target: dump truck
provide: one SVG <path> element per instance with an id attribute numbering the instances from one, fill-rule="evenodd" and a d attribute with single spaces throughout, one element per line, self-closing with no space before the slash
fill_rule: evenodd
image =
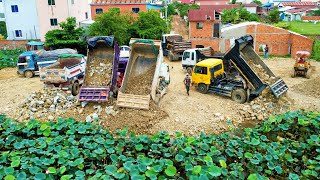
<path id="1" fill-rule="evenodd" d="M 83 85 L 80 89 L 78 99 L 79 101 L 96 102 L 103 102 L 107 101 L 117 93 L 117 85 L 118 67 L 120 51 L 118 45 L 113 36 L 95 36 L 97 37 L 92 37 L 87 40 L 87 44 L 88 48 L 87 52 L 87 61 L 85 71 L 84 81 Z"/>
<path id="2" fill-rule="evenodd" d="M 181 60 L 184 51 L 191 48 L 191 43 L 192 42 L 183 40 L 182 36 L 177 34 L 166 34 L 162 36 L 162 44 L 164 55 L 167 55 L 169 60 L 172 61 Z"/>
<path id="3" fill-rule="evenodd" d="M 170 81 L 166 78 L 169 71 L 168 64 L 166 70 L 163 70 L 163 55 L 161 45 L 159 40 L 155 40 L 139 39 L 132 38 L 130 41 L 131 51 L 130 56 L 122 83 L 121 87 L 119 90 L 117 100 L 117 106 L 120 107 L 132 108 L 141 109 L 149 109 L 150 97 L 156 102 L 159 102 L 160 98 L 165 94 L 167 85 Z M 162 68 L 161 74 L 159 73 Z"/>
<path id="4" fill-rule="evenodd" d="M 85 72 L 86 62 L 86 57 L 80 54 L 62 54 L 64 55 L 59 55 L 58 59 L 55 63 L 40 69 L 40 81 L 44 82 L 44 84 L 48 87 L 52 87 L 59 88 L 65 90 L 71 90 L 72 95 L 74 96 L 78 95 L 81 84 L 82 85 Z"/>
<path id="5" fill-rule="evenodd" d="M 202 93 L 212 92 L 217 94 L 231 97 L 235 101 L 241 103 L 247 102 L 256 97 L 257 97 L 269 86 L 274 96 L 278 98 L 288 90 L 288 87 L 284 81 L 280 78 L 275 76 L 272 72 L 254 51 L 253 44 L 253 40 L 252 36 L 244 36 L 235 40 L 234 46 L 228 50 L 222 59 L 210 58 L 197 63 L 194 68 L 192 74 L 192 83 L 196 86 L 198 91 Z"/>
<path id="6" fill-rule="evenodd" d="M 224 55 L 224 54 L 216 52 L 210 47 L 206 47 L 208 48 L 194 48 L 183 51 L 182 64 L 183 69 L 187 71 L 187 73 L 191 73 L 193 68 L 196 64 L 197 63 L 201 61 L 209 58 L 213 58 L 222 59 Z"/>

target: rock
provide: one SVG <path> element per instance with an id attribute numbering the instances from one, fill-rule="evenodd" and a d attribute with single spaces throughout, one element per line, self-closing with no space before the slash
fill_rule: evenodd
<path id="1" fill-rule="evenodd" d="M 86 122 L 91 122 L 92 120 L 91 116 L 89 114 L 86 118 Z"/>
<path id="2" fill-rule="evenodd" d="M 260 114 L 260 115 L 257 116 L 257 119 L 261 121 L 264 120 L 264 116 Z"/>
<path id="3" fill-rule="evenodd" d="M 97 113 L 93 113 L 92 116 L 94 120 L 95 118 L 95 120 L 99 118 Z"/>
<path id="4" fill-rule="evenodd" d="M 32 112 L 36 112 L 39 111 L 35 108 L 32 108 L 31 110 Z"/>
<path id="5" fill-rule="evenodd" d="M 81 108 L 79 109 L 78 110 L 79 114 L 82 114 L 83 113 L 83 109 Z"/>
<path id="6" fill-rule="evenodd" d="M 36 104 L 41 106 L 46 102 L 43 101 L 39 101 L 35 102 L 38 103 Z"/>
<path id="7" fill-rule="evenodd" d="M 85 101 L 84 101 L 82 103 L 81 101 L 81 105 L 83 108 L 89 103 Z"/>
<path id="8" fill-rule="evenodd" d="M 58 96 L 58 95 L 54 97 L 54 103 L 55 105 L 58 104 L 60 96 Z"/>
<path id="9" fill-rule="evenodd" d="M 114 116 L 119 112 L 112 110 L 111 112 L 112 117 L 113 116 Z"/>
<path id="10" fill-rule="evenodd" d="M 217 117 L 219 117 L 223 114 L 219 113 L 216 113 L 214 115 Z"/>
<path id="11" fill-rule="evenodd" d="M 76 98 L 72 95 L 68 96 L 67 99 L 66 97 L 67 101 L 72 101 Z"/>
<path id="12" fill-rule="evenodd" d="M 48 118 L 48 120 L 54 120 L 54 117 L 51 115 L 49 115 Z"/>
<path id="13" fill-rule="evenodd" d="M 50 107 L 49 111 L 51 112 L 55 112 L 55 105 L 53 103 Z"/>

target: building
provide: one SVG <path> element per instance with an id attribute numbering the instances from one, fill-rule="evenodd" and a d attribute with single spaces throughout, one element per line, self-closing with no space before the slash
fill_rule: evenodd
<path id="1" fill-rule="evenodd" d="M 132 12 L 134 16 L 138 16 L 139 11 L 140 12 L 145 12 L 151 9 L 160 11 L 160 9 L 164 7 L 163 6 L 155 3 L 150 3 L 146 0 L 92 0 L 91 6 L 91 10 L 92 18 L 93 19 L 98 15 L 108 11 L 109 9 L 114 8 L 119 8 L 122 13 L 128 12 Z"/>
<path id="2" fill-rule="evenodd" d="M 295 53 L 300 50 L 305 50 L 312 51 L 313 41 L 305 36 L 280 28 L 275 27 L 270 25 L 256 22 L 246 22 L 224 28 L 221 31 L 221 37 L 219 41 L 219 51 L 223 52 L 227 51 L 233 44 L 235 39 L 245 35 L 252 35 L 254 39 L 254 43 L 253 45 L 256 52 L 263 54 L 262 48 L 267 44 L 269 47 L 269 54 L 282 56 L 287 55 L 295 56 Z"/>
<path id="3" fill-rule="evenodd" d="M 308 2 L 281 2 L 278 4 L 278 8 L 288 7 L 303 8 L 317 8 L 317 7 L 316 3 L 310 1 Z"/>
<path id="4" fill-rule="evenodd" d="M 0 0 L 0 21 L 5 21 L 4 5 L 4 1 L 2 0 Z"/>
<path id="5" fill-rule="evenodd" d="M 294 9 L 288 10 L 282 13 L 281 12 L 280 18 L 281 20 L 286 21 L 301 21 L 303 16 L 306 16 L 312 13 L 313 9 L 307 8 L 303 8 L 299 9 Z"/>
<path id="6" fill-rule="evenodd" d="M 45 35 L 48 31 L 59 28 L 58 24 L 63 21 L 64 21 L 69 17 L 75 17 L 78 25 L 80 22 L 90 18 L 89 15 L 89 10 L 88 1 L 84 0 L 29 0 L 25 1 L 17 0 L 11 0 L 9 1 L 4 1 L 4 6 L 5 12 L 8 37 L 7 39 L 12 40 L 36 39 L 45 40 Z"/>
<path id="7" fill-rule="evenodd" d="M 216 51 L 219 47 L 218 41 L 215 41 L 215 39 L 219 39 L 220 35 L 221 23 L 219 15 L 215 10 L 210 10 L 199 9 L 195 10 L 189 10 L 188 16 L 189 26 L 189 39 L 191 42 L 193 48 L 201 48 L 210 46 L 211 47 Z"/>
<path id="8" fill-rule="evenodd" d="M 194 0 L 194 3 L 200 5 L 200 6 L 205 5 L 225 5 L 229 4 L 230 0 Z"/>
<path id="9" fill-rule="evenodd" d="M 249 3 L 251 4 L 243 4 L 243 7 L 248 11 L 251 13 L 257 14 L 258 10 L 258 5 L 253 3 Z"/>

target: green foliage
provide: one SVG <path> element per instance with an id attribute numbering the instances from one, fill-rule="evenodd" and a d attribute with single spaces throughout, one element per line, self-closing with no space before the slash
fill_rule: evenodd
<path id="1" fill-rule="evenodd" d="M 95 21 L 89 28 L 89 36 L 97 36 L 114 35 L 116 39 L 120 45 L 124 44 L 128 44 L 130 38 L 137 38 L 156 39 L 160 39 L 162 33 L 167 33 L 167 28 L 166 21 L 160 18 L 159 12 L 150 10 L 147 12 L 139 12 L 139 17 L 133 19 L 130 14 L 122 14 L 118 8 L 112 8 L 107 12 L 100 15 L 96 17 Z"/>
<path id="2" fill-rule="evenodd" d="M 227 9 L 223 10 L 222 19 L 223 23 L 231 23 L 236 24 L 241 22 L 250 21 L 260 21 L 260 20 L 257 14 L 253 14 L 248 11 L 243 7 L 241 7 L 239 8 Z"/>
<path id="3" fill-rule="evenodd" d="M 4 39 L 7 38 L 7 34 L 6 23 L 4 21 L 0 21 L 0 33 L 3 37 Z"/>
<path id="4" fill-rule="evenodd" d="M 119 8 L 113 8 L 111 9 L 110 9 L 106 12 L 100 15 L 95 18 L 95 22 L 90 26 L 88 32 L 90 37 L 91 36 L 104 36 L 111 35 L 115 36 L 115 37 L 119 44 L 126 44 L 129 42 L 130 36 L 129 29 L 132 21 L 131 14 L 121 14 Z"/>
<path id="5" fill-rule="evenodd" d="M 269 17 L 269 21 L 273 23 L 277 23 L 280 22 L 280 14 L 281 12 L 277 9 L 275 9 L 268 12 Z"/>
<path id="6" fill-rule="evenodd" d="M 320 40 L 315 40 L 313 46 L 312 52 L 312 56 L 311 58 L 315 60 L 320 61 Z"/>
<path id="7" fill-rule="evenodd" d="M 290 21 L 290 25 L 289 30 L 296 32 L 300 34 L 304 34 L 308 35 L 309 34 L 313 34 L 317 35 L 319 34 L 320 24 L 320 23 L 317 23 L 315 24 L 311 22 L 292 21 L 291 23 Z"/>
<path id="8" fill-rule="evenodd" d="M 290 29 L 290 23 L 288 22 L 280 22 L 276 24 L 272 24 L 276 27 L 277 27 L 285 29 Z"/>
<path id="9" fill-rule="evenodd" d="M 180 16 L 181 17 L 188 16 L 188 10 L 195 9 L 199 9 L 199 5 L 195 4 L 191 4 L 191 5 L 185 3 L 174 2 L 168 6 L 172 6 L 175 10 L 176 8 L 178 12 Z"/>
<path id="10" fill-rule="evenodd" d="M 25 50 L 20 49 L 16 49 L 10 50 L 10 49 L 8 50 L 0 50 L 0 70 L 1 68 L 12 67 L 16 67 L 17 62 L 18 58 L 18 56 Z"/>
<path id="11" fill-rule="evenodd" d="M 85 48 L 85 43 L 81 38 L 84 32 L 82 28 L 76 28 L 76 19 L 73 17 L 69 17 L 66 21 L 67 22 L 63 22 L 59 23 L 59 26 L 63 29 L 58 29 L 52 30 L 47 32 L 45 36 L 45 46 L 55 49 L 62 48 L 72 48 L 81 49 Z"/>
<path id="12" fill-rule="evenodd" d="M 263 5 L 262 4 L 262 2 L 258 0 L 253 0 L 252 2 L 258 5 L 259 6 Z"/>
<path id="13" fill-rule="evenodd" d="M 312 13 L 313 16 L 320 16 L 320 8 L 317 9 L 319 10 L 314 10 Z"/>
<path id="14" fill-rule="evenodd" d="M 174 15 L 178 14 L 177 13 L 176 9 L 176 5 L 180 3 L 178 2 L 173 2 L 173 3 L 166 5 L 168 6 L 167 9 L 167 15 L 168 17 Z M 160 11 L 165 14 L 165 8 L 162 8 Z"/>
<path id="15" fill-rule="evenodd" d="M 186 179 L 212 179 L 216 178 L 223 179 L 265 179 L 269 177 L 273 179 L 315 179 L 319 176 L 320 166 L 320 137 L 319 133 L 320 127 L 320 113 L 299 111 L 287 113 L 270 118 L 255 128 L 246 128 L 242 131 L 238 130 L 234 133 L 229 132 L 219 135 L 202 134 L 198 137 L 190 137 L 177 133 L 173 140 L 166 132 L 161 132 L 152 136 L 127 134 L 128 130 L 118 130 L 114 136 L 99 126 L 91 123 L 77 122 L 72 119 L 60 119 L 56 122 L 43 122 L 32 120 L 25 124 L 12 121 L 4 116 L 0 116 L 0 147 L 1 151 L 0 160 L 0 179 L 23 179 L 27 177 L 31 179 L 117 179 L 165 179 L 176 179 L 180 177 Z"/>

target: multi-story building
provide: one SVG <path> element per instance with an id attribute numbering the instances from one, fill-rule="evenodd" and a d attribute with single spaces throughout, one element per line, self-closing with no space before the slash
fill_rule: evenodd
<path id="1" fill-rule="evenodd" d="M 0 21 L 5 21 L 4 5 L 4 1 L 3 3 L 4 0 L 0 0 Z"/>
<path id="2" fill-rule="evenodd" d="M 48 31 L 59 28 L 59 23 L 66 20 L 69 17 L 75 17 L 78 25 L 80 22 L 90 18 L 89 7 L 87 0 L 22 0 L 2 0 L 4 4 L 4 8 L 5 12 L 7 29 L 8 38 L 6 39 L 13 40 L 36 39 L 45 40 L 45 35 Z"/>

